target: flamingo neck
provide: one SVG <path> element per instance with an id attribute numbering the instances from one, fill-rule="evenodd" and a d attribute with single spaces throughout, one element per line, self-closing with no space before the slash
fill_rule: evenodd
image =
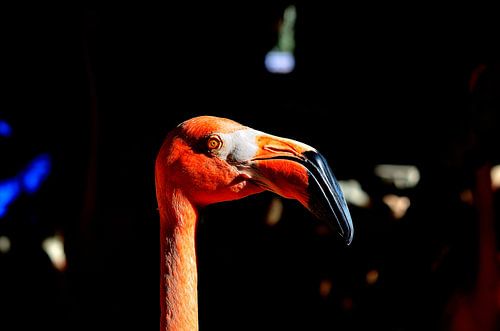
<path id="1" fill-rule="evenodd" d="M 168 189 L 161 192 L 162 199 L 158 199 L 160 216 L 160 245 L 161 249 L 160 288 L 160 302 L 161 310 L 160 331 L 194 331 L 198 330 L 197 278 L 196 254 L 195 245 L 195 234 L 197 218 L 197 211 L 190 201 L 183 195 L 181 190 L 175 189 Z"/>
<path id="2" fill-rule="evenodd" d="M 491 179 L 490 174 L 491 168 L 488 164 L 480 168 L 476 174 L 476 196 L 479 224 L 479 241 L 478 260 L 479 262 L 474 301 L 476 300 L 482 320 L 493 320 L 496 313 L 497 305 L 496 300 L 498 276 L 497 272 L 496 251 L 496 240 L 495 235 L 493 198 L 491 186 Z"/>

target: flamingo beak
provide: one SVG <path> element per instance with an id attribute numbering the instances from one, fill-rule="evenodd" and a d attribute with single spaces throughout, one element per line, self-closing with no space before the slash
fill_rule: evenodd
<path id="1" fill-rule="evenodd" d="M 325 158 L 312 147 L 293 140 L 267 135 L 257 136 L 258 151 L 251 161 L 249 175 L 255 183 L 263 188 L 274 192 L 284 197 L 297 200 L 317 218 L 324 221 L 338 231 L 340 235 L 348 245 L 352 242 L 354 229 L 349 210 L 341 189 L 334 175 Z"/>

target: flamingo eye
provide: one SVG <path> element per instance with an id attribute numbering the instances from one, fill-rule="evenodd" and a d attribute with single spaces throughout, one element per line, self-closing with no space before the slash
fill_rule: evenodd
<path id="1" fill-rule="evenodd" d="M 221 148 L 223 144 L 223 143 L 220 137 L 216 135 L 212 135 L 214 136 L 210 136 L 207 141 L 207 146 L 210 151 L 217 150 Z"/>

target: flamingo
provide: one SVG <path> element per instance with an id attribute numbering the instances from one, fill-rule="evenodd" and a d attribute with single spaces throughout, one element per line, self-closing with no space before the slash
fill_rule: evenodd
<path id="1" fill-rule="evenodd" d="M 495 225 L 495 211 L 494 194 L 492 189 L 491 164 L 487 162 L 475 170 L 475 186 L 473 192 L 473 202 L 476 208 L 478 244 L 477 250 L 476 279 L 471 289 L 467 291 L 458 291 L 450 300 L 447 306 L 446 324 L 447 329 L 451 331 L 498 331 L 500 327 L 500 268 Z M 480 64 L 471 71 L 468 83 L 469 91 L 474 101 L 473 106 L 478 109 L 495 109 L 491 104 L 492 97 L 497 89 L 491 87 L 497 85 L 495 67 Z M 475 144 L 484 143 L 480 145 L 473 145 L 478 151 L 482 151 L 488 144 L 476 139 L 489 136 L 483 136 L 486 129 L 482 127 L 473 130 Z"/>
<path id="2" fill-rule="evenodd" d="M 197 277 L 195 242 L 195 232 L 200 208 L 215 203 L 238 199 L 267 190 L 274 192 L 283 197 L 297 200 L 318 218 L 336 227 L 340 235 L 349 246 L 353 238 L 354 229 L 349 211 L 341 190 L 325 159 L 313 148 L 300 142 L 267 134 L 242 125 L 229 119 L 209 116 L 199 116 L 185 121 L 168 133 L 157 155 L 155 169 L 156 194 L 160 219 L 160 247 L 161 251 L 160 284 L 160 330 L 179 331 L 189 331 L 198 330 Z"/>
<path id="3" fill-rule="evenodd" d="M 499 266 L 497 262 L 497 254 L 495 233 L 493 195 L 490 176 L 491 166 L 487 164 L 480 167 L 475 173 L 476 183 L 474 195 L 474 200 L 477 209 L 478 223 L 478 258 L 476 282 L 470 292 L 460 292 L 453 296 L 448 304 L 447 311 L 449 322 L 445 327 L 450 331 L 494 331 L 499 330 L 500 324 L 500 281 Z"/>

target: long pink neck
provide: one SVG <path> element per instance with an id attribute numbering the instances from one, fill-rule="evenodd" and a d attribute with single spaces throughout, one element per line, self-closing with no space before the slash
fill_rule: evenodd
<path id="1" fill-rule="evenodd" d="M 161 310 L 160 331 L 198 331 L 197 275 L 196 255 L 195 246 L 195 234 L 197 218 L 197 212 L 195 208 L 183 194 L 180 190 L 172 189 L 159 190 L 158 198 L 160 217 L 160 244 L 161 248 L 160 287 L 160 304 Z"/>
<path id="2" fill-rule="evenodd" d="M 475 200 L 477 204 L 479 223 L 479 254 L 478 258 L 479 262 L 476 286 L 473 299 L 476 303 L 477 312 L 480 320 L 485 321 L 491 321 L 495 320 L 496 310 L 496 290 L 498 279 L 496 257 L 496 242 L 493 209 L 493 199 L 490 174 L 491 168 L 487 165 L 480 168 L 476 174 L 476 179 L 477 183 Z"/>
<path id="3" fill-rule="evenodd" d="M 478 252 L 478 272 L 475 286 L 472 292 L 463 298 L 459 297 L 458 301 L 452 302 L 455 304 L 451 323 L 450 330 L 455 331 L 488 331 L 498 330 L 498 319 L 497 315 L 498 311 L 496 300 L 498 276 L 496 261 L 496 245 L 494 224 L 493 207 L 490 173 L 490 167 L 487 165 L 478 169 L 475 174 L 476 182 L 476 186 L 474 192 L 474 199 L 478 214 L 479 247 Z"/>

